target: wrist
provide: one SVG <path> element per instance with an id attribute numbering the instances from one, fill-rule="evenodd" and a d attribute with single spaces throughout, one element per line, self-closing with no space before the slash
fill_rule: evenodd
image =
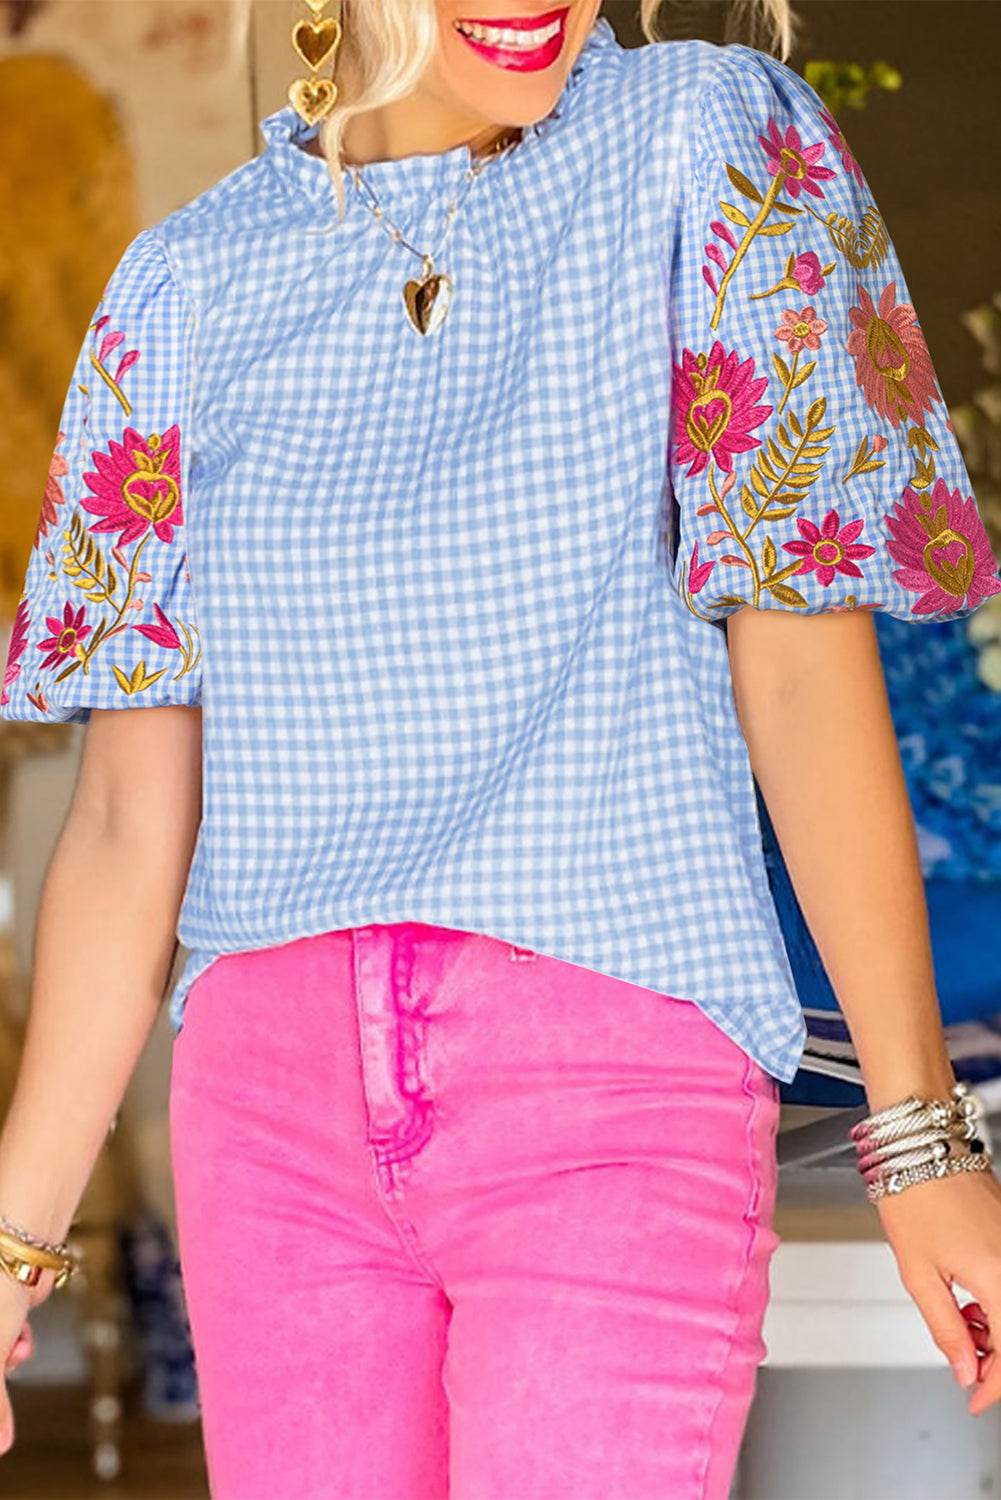
<path id="1" fill-rule="evenodd" d="M 927 1058 L 899 1059 L 881 1059 L 878 1070 L 862 1068 L 864 1086 L 868 1107 L 872 1114 L 913 1095 L 923 1098 L 946 1099 L 957 1080 L 948 1053 L 942 1052 Z"/>
<path id="2" fill-rule="evenodd" d="M 74 1215 L 56 1201 L 55 1195 L 39 1192 L 37 1184 L 29 1184 L 12 1174 L 6 1175 L 0 1170 L 0 1220 L 8 1220 L 36 1238 L 57 1243 L 65 1241 Z"/>

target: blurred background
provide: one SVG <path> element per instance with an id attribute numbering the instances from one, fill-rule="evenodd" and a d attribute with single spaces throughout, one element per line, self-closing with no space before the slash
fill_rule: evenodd
<path id="1" fill-rule="evenodd" d="M 300 71 L 288 38 L 293 21 L 309 13 L 300 0 L 255 0 L 242 22 L 236 0 L 0 0 L 0 661 L 5 657 L 74 361 L 109 275 L 131 238 L 262 150 L 258 121 L 284 105 L 287 85 Z M 847 133 L 895 243 L 995 550 L 1001 558 L 1001 256 L 998 252 L 1001 6 L 988 0 L 799 0 L 800 38 L 789 64 L 813 82 Z M 803 1147 L 783 1175 L 765 1361 L 732 1500 L 1001 1496 L 1001 1422 L 993 1411 L 976 1422 L 900 1289 L 854 1167 L 807 1168 Z M 44 1496 L 204 1497 L 196 1380 L 176 1252 L 167 1117 L 172 1038 L 164 1007 L 81 1209 L 89 1270 L 83 1291 L 53 1298 L 33 1316 L 37 1353 L 10 1382 L 19 1440 L 0 1466 L 0 1494 L 21 1500 Z M 996 1023 L 1001 997 L 1001 595 L 967 621 L 914 628 L 879 617 L 880 640 L 921 841 L 944 1012 L 962 1049 L 1001 1061 Z M 72 791 L 82 726 L 2 723 L 0 727 L 0 1114 L 12 1081 L 28 997 L 35 912 L 42 877 Z M 750 41 L 727 0 L 665 0 L 659 24 L 667 36 Z M 839 1100 L 803 1090 L 783 1106 L 788 1131 L 820 1121 Z M 644 45 L 633 3 L 607 0 L 602 8 L 625 46 Z M 805 1002 L 832 1003 L 806 957 L 798 973 Z"/>

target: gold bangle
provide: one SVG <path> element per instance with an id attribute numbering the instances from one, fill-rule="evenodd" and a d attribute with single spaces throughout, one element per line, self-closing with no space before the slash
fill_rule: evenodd
<path id="1" fill-rule="evenodd" d="M 56 1270 L 54 1288 L 60 1288 L 68 1282 L 76 1270 L 76 1258 L 72 1252 L 56 1253 L 26 1243 L 4 1231 L 0 1231 L 0 1267 L 12 1279 L 23 1285 L 33 1286 L 37 1284 L 44 1269 Z"/>
<path id="2" fill-rule="evenodd" d="M 13 1280 L 21 1285 L 32 1286 L 36 1285 L 40 1279 L 44 1268 L 21 1257 L 0 1252 L 0 1269 Z M 69 1281 L 76 1272 L 77 1268 L 75 1261 L 68 1259 L 62 1262 L 53 1283 L 54 1289 L 60 1289 Z"/>
<path id="3" fill-rule="evenodd" d="M 64 1262 L 66 1258 L 64 1254 L 33 1245 L 4 1230 L 0 1230 L 0 1253 L 8 1254 L 43 1268 L 58 1269 Z"/>

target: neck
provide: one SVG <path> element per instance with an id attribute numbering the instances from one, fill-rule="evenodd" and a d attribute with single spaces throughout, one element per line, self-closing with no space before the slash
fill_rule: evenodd
<path id="1" fill-rule="evenodd" d="M 464 144 L 468 145 L 475 160 L 492 155 L 520 133 L 518 127 L 502 126 L 490 126 L 472 136 L 461 134 L 442 138 L 435 144 L 415 145 L 413 149 L 390 151 L 376 149 L 372 151 L 361 150 L 360 155 L 357 146 L 358 132 L 351 133 L 351 147 L 347 143 L 347 130 L 342 151 L 342 161 L 345 166 L 362 168 L 370 162 L 424 154 L 437 154 Z M 349 124 L 357 124 L 362 117 L 356 117 Z"/>
<path id="2" fill-rule="evenodd" d="M 420 89 L 405 98 L 352 117 L 346 123 L 341 142 L 341 159 L 345 166 L 363 168 L 367 163 L 427 154 L 436 154 L 467 144 L 475 158 L 491 155 L 520 133 L 520 128 L 492 123 L 483 124 L 458 115 L 432 93 Z M 344 98 L 353 98 L 350 55 L 345 50 L 341 55 L 337 76 L 338 88 Z M 308 143 L 314 154 L 322 154 L 317 141 Z"/>

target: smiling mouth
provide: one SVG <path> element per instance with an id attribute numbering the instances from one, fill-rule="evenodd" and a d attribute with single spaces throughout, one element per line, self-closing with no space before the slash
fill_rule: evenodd
<path id="1" fill-rule="evenodd" d="M 549 46 L 561 35 L 569 6 L 538 17 L 514 18 L 498 21 L 464 19 L 454 22 L 455 27 L 465 38 L 482 47 L 514 54 L 532 54 Z"/>

